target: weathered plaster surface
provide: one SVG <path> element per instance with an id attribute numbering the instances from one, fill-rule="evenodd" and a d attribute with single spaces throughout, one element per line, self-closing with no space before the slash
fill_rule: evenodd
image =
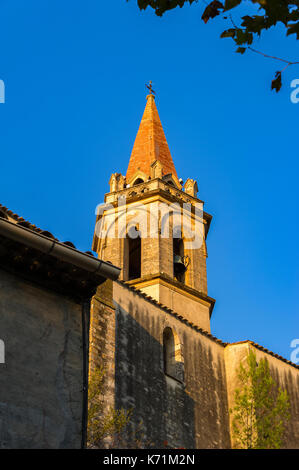
<path id="1" fill-rule="evenodd" d="M 223 346 L 198 333 L 190 327 L 119 284 L 114 283 L 114 299 L 116 307 L 115 360 L 115 404 L 117 408 L 133 408 L 134 412 L 131 430 L 138 429 L 138 423 L 142 421 L 144 440 L 156 447 L 162 447 L 165 440 L 172 447 L 199 448 L 226 448 L 230 446 L 227 397 Z M 173 328 L 180 339 L 185 368 L 184 385 L 165 375 L 163 364 L 163 348 L 162 343 L 163 331 L 166 326 Z"/>
<path id="2" fill-rule="evenodd" d="M 6 363 L 0 365 L 0 448 L 79 448 L 81 444 L 82 422 L 82 356 L 81 306 L 55 293 L 34 286 L 12 275 L 0 270 L 0 337 L 5 341 Z"/>
<path id="3" fill-rule="evenodd" d="M 227 381 L 229 408 L 233 408 L 234 400 L 234 389 L 240 386 L 237 374 L 240 362 L 246 365 L 246 358 L 250 348 L 256 355 L 257 361 L 265 357 L 269 363 L 270 373 L 280 387 L 287 390 L 290 401 L 290 412 L 291 418 L 287 425 L 284 437 L 284 448 L 299 448 L 299 370 L 289 365 L 281 360 L 254 347 L 248 342 L 242 342 L 240 343 L 232 344 L 225 346 L 225 357 Z"/>

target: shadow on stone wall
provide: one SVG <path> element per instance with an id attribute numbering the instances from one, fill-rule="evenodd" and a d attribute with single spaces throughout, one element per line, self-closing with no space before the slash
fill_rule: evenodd
<path id="1" fill-rule="evenodd" d="M 283 376 L 280 375 L 278 369 L 272 366 L 270 370 L 271 375 L 276 382 L 282 389 L 286 389 L 289 396 L 290 404 L 290 411 L 291 418 L 288 423 L 284 435 L 283 440 L 284 444 L 284 448 L 298 448 L 299 436 L 299 429 L 298 425 L 299 421 L 299 377 L 295 378 L 290 371 L 287 372 L 285 371 Z"/>
<path id="2" fill-rule="evenodd" d="M 132 298 L 126 311 L 121 307 L 122 301 L 116 308 L 115 404 L 116 408 L 135 409 L 128 434 L 138 427 L 138 422 L 143 421 L 144 441 L 156 448 L 165 448 L 165 440 L 171 448 L 230 448 L 229 421 L 224 360 L 219 347 L 177 320 L 167 317 L 164 313 L 154 312 L 145 303 L 137 305 Z M 166 325 L 173 325 L 181 340 L 184 363 L 185 385 L 164 374 L 162 335 Z"/>
<path id="3" fill-rule="evenodd" d="M 127 313 L 118 306 L 116 310 L 116 332 L 115 407 L 128 409 L 133 408 L 133 415 L 126 434 L 130 445 L 134 445 L 131 436 L 140 428 L 144 434 L 143 441 L 147 447 L 163 448 L 167 446 L 178 448 L 195 448 L 194 403 L 192 398 L 186 393 L 183 384 L 165 375 L 163 368 L 163 346 L 159 341 L 160 327 L 157 321 L 144 310 L 134 308 L 131 302 Z"/>
<path id="4" fill-rule="evenodd" d="M 184 338 L 184 354 L 186 369 L 186 387 L 194 400 L 195 416 L 196 448 L 230 448 L 229 422 L 226 383 L 224 363 L 219 354 L 216 363 L 213 359 L 212 348 L 201 341 L 200 334 L 196 339 Z"/>

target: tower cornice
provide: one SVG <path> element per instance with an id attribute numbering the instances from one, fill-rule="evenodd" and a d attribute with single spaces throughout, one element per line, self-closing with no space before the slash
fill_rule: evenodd
<path id="1" fill-rule="evenodd" d="M 191 205 L 195 205 L 197 203 L 204 204 L 204 201 L 200 200 L 200 199 L 185 193 L 184 191 L 174 187 L 159 178 L 155 178 L 146 182 L 127 188 L 118 191 L 106 193 L 104 200 L 105 202 L 117 207 L 119 202 L 119 198 L 122 197 L 126 198 L 126 204 L 131 204 L 138 202 L 145 201 L 154 197 L 158 197 L 163 202 L 178 203 L 182 205 L 185 203 L 191 203 Z M 203 217 L 206 224 L 206 237 L 208 234 L 212 218 L 213 216 L 203 210 Z"/>
<path id="2" fill-rule="evenodd" d="M 125 281 L 129 286 L 133 286 L 138 289 L 146 288 L 147 287 L 158 282 L 162 285 L 167 287 L 171 286 L 173 290 L 179 293 L 182 293 L 199 302 L 203 304 L 208 306 L 210 318 L 211 318 L 214 307 L 216 300 L 213 298 L 188 286 L 182 284 L 164 273 L 157 273 L 142 277 L 141 279 L 135 279 L 131 281 Z"/>

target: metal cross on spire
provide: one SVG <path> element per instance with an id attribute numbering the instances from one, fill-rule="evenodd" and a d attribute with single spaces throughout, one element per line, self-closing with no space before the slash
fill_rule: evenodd
<path id="1" fill-rule="evenodd" d="M 152 82 L 150 79 L 149 84 L 146 84 L 146 86 L 148 89 L 150 93 L 151 94 L 155 94 L 155 92 L 152 87 Z"/>

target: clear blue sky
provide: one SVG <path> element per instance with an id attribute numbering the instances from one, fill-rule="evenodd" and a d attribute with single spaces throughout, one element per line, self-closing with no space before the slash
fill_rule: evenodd
<path id="1" fill-rule="evenodd" d="M 1 203 L 38 226 L 50 231 L 63 241 L 71 239 L 79 249 L 90 250 L 94 226 L 94 209 L 108 190 L 108 180 L 113 171 L 125 172 L 135 136 L 145 104 L 145 81 L 153 80 L 157 95 L 157 105 L 179 176 L 196 178 L 199 184 L 199 197 L 205 201 L 205 210 L 214 216 L 208 239 L 208 277 L 209 295 L 217 299 L 212 320 L 212 333 L 226 341 L 251 339 L 290 359 L 290 340 L 299 337 L 298 314 L 298 128 L 299 105 L 290 103 L 290 81 L 299 77 L 299 68 L 290 68 L 284 76 L 284 87 L 279 95 L 270 91 L 270 82 L 279 64 L 251 53 L 244 56 L 234 53 L 231 39 L 218 39 L 225 26 L 223 20 L 216 20 L 205 26 L 200 19 L 202 8 L 196 5 L 173 11 L 158 19 L 151 10 L 140 13 L 135 1 L 115 0 L 1 0 L 0 57 L 0 78 L 6 83 L 6 103 L 0 105 Z M 279 28 L 259 42 L 256 46 L 265 52 L 295 60 L 299 59 L 299 43 L 292 38 L 284 39 Z"/>

